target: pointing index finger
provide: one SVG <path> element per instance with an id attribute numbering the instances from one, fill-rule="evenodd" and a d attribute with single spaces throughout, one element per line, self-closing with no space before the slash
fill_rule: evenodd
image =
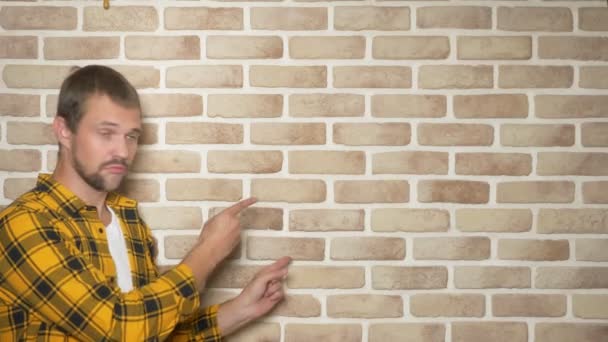
<path id="1" fill-rule="evenodd" d="M 232 215 L 236 215 L 240 213 L 243 210 L 257 202 L 257 198 L 253 197 L 251 197 L 240 201 L 225 209 L 225 213 L 226 212 Z"/>

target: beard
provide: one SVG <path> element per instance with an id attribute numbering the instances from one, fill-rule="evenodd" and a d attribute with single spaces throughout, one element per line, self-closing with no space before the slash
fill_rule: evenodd
<path id="1" fill-rule="evenodd" d="M 101 175 L 100 171 L 106 166 L 119 164 L 127 167 L 128 165 L 127 161 L 123 159 L 116 158 L 105 163 L 101 164 L 96 172 L 88 173 L 85 170 L 83 163 L 79 161 L 77 155 L 75 147 L 72 153 L 72 159 L 75 170 L 80 177 L 90 186 L 94 189 L 98 191 L 108 192 L 116 190 L 119 187 L 122 180 L 118 182 L 118 184 L 111 186 L 107 183 L 105 178 Z"/>

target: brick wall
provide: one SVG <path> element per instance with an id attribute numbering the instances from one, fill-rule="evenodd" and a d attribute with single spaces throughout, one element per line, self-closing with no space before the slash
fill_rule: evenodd
<path id="1" fill-rule="evenodd" d="M 234 341 L 419 341 L 608 342 L 608 10 L 605 1 L 416 1 L 283 2 L 149 1 L 112 1 L 111 11 L 102 10 L 100 1 L 2 1 L 0 13 L 0 205 L 4 205 L 32 186 L 37 172 L 53 170 L 57 148 L 49 127 L 55 111 L 59 84 L 74 64 L 103 63 L 121 71 L 139 88 L 144 108 L 145 136 L 125 192 L 140 201 L 142 211 L 160 243 L 160 265 L 175 265 L 185 254 L 203 222 L 225 205 L 254 194 L 261 202 L 243 214 L 244 233 L 241 246 L 211 282 L 205 301 L 210 304 L 233 296 L 262 264 L 287 253 L 295 259 L 287 283 L 288 297 L 269 318 L 236 334 Z"/>

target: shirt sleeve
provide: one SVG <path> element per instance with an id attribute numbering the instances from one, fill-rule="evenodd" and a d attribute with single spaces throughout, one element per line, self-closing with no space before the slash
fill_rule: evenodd
<path id="1" fill-rule="evenodd" d="M 23 210 L 16 210 L 0 218 L 0 285 L 12 298 L 17 305 L 34 310 L 44 320 L 53 324 L 70 335 L 83 341 L 120 340 L 131 341 L 166 340 L 179 323 L 197 312 L 200 304 L 199 295 L 195 287 L 193 273 L 187 265 L 180 265 L 168 271 L 148 284 L 127 293 L 122 293 L 96 268 L 81 257 L 77 248 L 65 239 L 61 232 L 50 222 L 48 216 Z"/>
<path id="2" fill-rule="evenodd" d="M 214 342 L 219 342 L 224 341 L 217 324 L 217 315 L 219 306 L 218 304 L 203 308 L 183 322 L 179 324 L 171 336 L 171 341 L 174 342 L 193 341 Z"/>

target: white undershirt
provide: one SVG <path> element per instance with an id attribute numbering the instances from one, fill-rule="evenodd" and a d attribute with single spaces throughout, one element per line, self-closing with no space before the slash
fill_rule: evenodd
<path id="1" fill-rule="evenodd" d="M 108 207 L 108 209 L 112 216 L 111 223 L 106 227 L 109 249 L 116 268 L 117 280 L 118 285 L 123 292 L 130 292 L 133 288 L 129 259 L 125 239 L 119 222 L 116 215 L 112 209 Z"/>

